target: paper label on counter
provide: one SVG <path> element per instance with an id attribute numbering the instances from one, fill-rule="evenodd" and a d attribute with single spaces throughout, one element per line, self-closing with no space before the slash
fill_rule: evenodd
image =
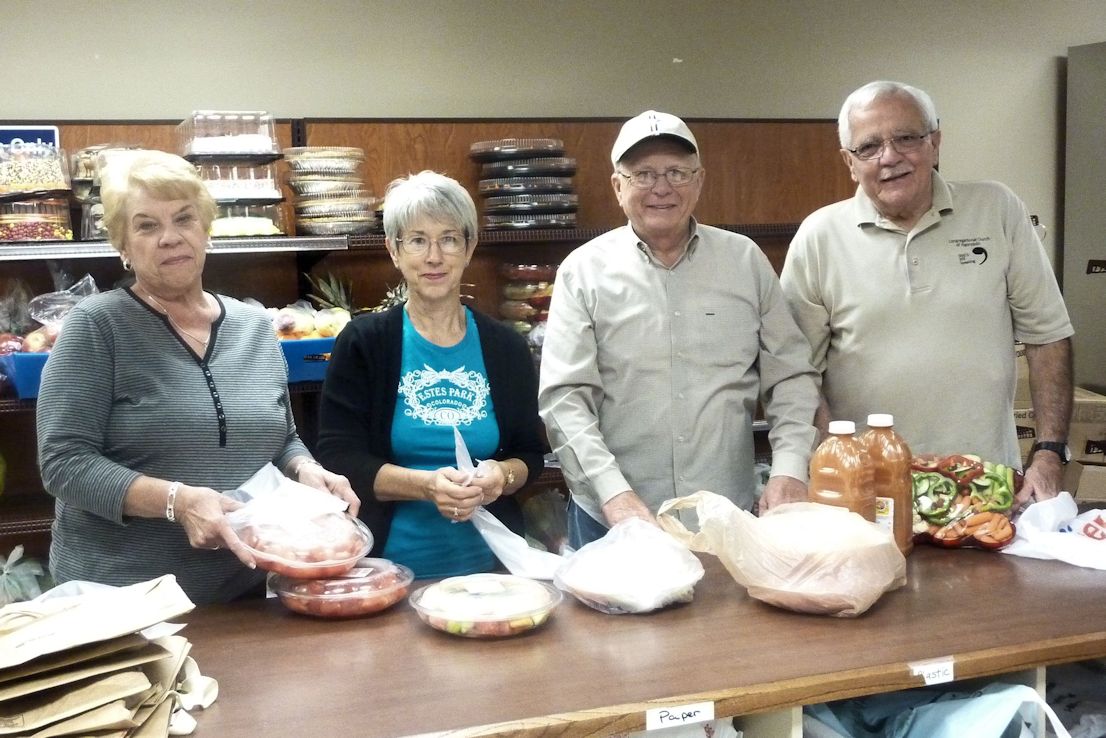
<path id="1" fill-rule="evenodd" d="M 909 665 L 913 676 L 922 676 L 927 686 L 950 682 L 955 679 L 953 657 L 921 662 L 916 662 Z"/>
<path id="2" fill-rule="evenodd" d="M 646 711 L 646 727 L 647 731 L 714 720 L 715 715 L 713 702 L 704 702 L 685 705 L 651 709 Z"/>

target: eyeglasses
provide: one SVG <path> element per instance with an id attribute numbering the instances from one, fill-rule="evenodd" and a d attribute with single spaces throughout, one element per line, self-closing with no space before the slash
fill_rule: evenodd
<path id="1" fill-rule="evenodd" d="M 659 173 L 651 170 L 636 171 L 629 174 L 618 172 L 618 174 L 628 180 L 629 184 L 633 187 L 641 189 L 650 189 L 655 186 L 659 178 L 663 176 L 672 187 L 680 187 L 687 186 L 701 168 L 688 168 L 674 167 Z"/>
<path id="2" fill-rule="evenodd" d="M 408 238 L 399 238 L 395 239 L 396 244 L 412 255 L 422 255 L 428 251 L 432 243 L 436 244 L 443 254 L 455 255 L 464 252 L 467 245 L 467 237 L 451 234 L 447 234 L 435 239 L 420 235 L 415 235 Z"/>
<path id="3" fill-rule="evenodd" d="M 896 151 L 901 154 L 910 153 L 919 150 L 924 142 L 934 131 L 923 134 L 906 134 L 877 141 L 867 142 L 853 149 L 845 149 L 861 160 L 870 160 L 881 156 L 888 144 Z"/>

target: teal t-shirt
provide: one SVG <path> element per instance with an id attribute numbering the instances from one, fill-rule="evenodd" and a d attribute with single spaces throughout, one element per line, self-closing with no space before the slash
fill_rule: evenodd
<path id="1" fill-rule="evenodd" d="M 474 461 L 492 457 L 499 445 L 499 432 L 477 328 L 471 312 L 466 308 L 466 331 L 461 343 L 448 347 L 437 346 L 419 335 L 404 310 L 400 380 L 391 434 L 394 462 L 403 467 L 433 471 L 444 466 L 457 467 L 453 427 L 457 426 Z M 383 556 L 411 568 L 417 578 L 434 578 L 489 571 L 497 566 L 495 557 L 471 522 L 456 523 L 442 516 L 434 503 L 422 500 L 397 502 Z"/>

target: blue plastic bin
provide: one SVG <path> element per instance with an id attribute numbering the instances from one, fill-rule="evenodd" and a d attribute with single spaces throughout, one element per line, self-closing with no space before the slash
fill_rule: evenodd
<path id="1" fill-rule="evenodd" d="M 334 337 L 311 339 L 287 340 L 280 341 L 288 366 L 288 383 L 322 381 L 325 377 L 327 366 L 335 341 Z"/>
<path id="2" fill-rule="evenodd" d="M 0 373 L 7 375 L 15 388 L 17 396 L 21 399 L 34 399 L 38 396 L 41 375 L 49 353 L 14 353 L 0 356 Z"/>

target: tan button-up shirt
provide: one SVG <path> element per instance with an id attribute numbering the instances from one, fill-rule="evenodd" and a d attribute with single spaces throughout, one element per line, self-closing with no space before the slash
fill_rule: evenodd
<path id="1" fill-rule="evenodd" d="M 556 280 L 542 354 L 539 408 L 574 500 L 595 519 L 604 521 L 600 505 L 630 488 L 655 512 L 664 500 L 703 489 L 722 494 L 746 509 L 753 505 L 755 489 L 752 424 L 759 400 L 763 401 L 773 453 L 772 472 L 806 480 L 810 453 L 817 434 L 812 423 L 818 400 L 817 375 L 809 364 L 809 345 L 792 320 L 770 263 L 756 244 L 742 235 L 695 223 L 686 253 L 670 269 L 658 261 L 627 224 L 580 246 L 564 260 Z"/>

